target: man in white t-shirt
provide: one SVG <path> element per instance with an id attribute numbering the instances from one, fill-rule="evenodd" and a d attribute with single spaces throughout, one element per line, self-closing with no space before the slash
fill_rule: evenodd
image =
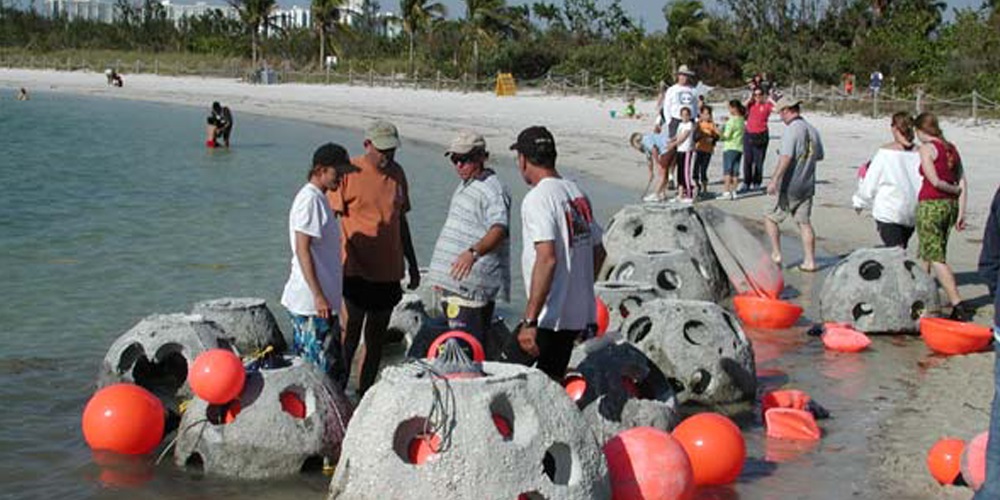
<path id="1" fill-rule="evenodd" d="M 602 229 L 595 219 L 590 201 L 575 183 L 561 178 L 555 167 L 556 151 L 554 138 L 546 128 L 537 126 L 524 129 L 510 149 L 517 152 L 517 165 L 524 180 L 531 188 L 523 200 L 521 210 L 523 239 L 522 272 L 528 298 L 523 319 L 516 337 L 521 353 L 507 358 L 528 355 L 538 368 L 557 381 L 562 381 L 574 344 L 595 321 L 594 278 L 605 257 L 602 241 Z"/>
<path id="2" fill-rule="evenodd" d="M 289 236 L 292 253 L 290 274 L 280 301 L 290 314 L 293 331 L 293 349 L 296 354 L 317 365 L 336 382 L 346 374 L 341 348 L 337 313 L 340 309 L 342 294 L 342 273 L 340 231 L 338 220 L 331 211 L 325 195 L 326 191 L 336 188 L 341 177 L 351 168 L 350 159 L 346 149 L 336 144 L 328 143 L 318 148 L 314 154 L 307 182 L 297 193 L 289 213 Z"/>
<path id="3" fill-rule="evenodd" d="M 681 109 L 688 109 L 691 113 L 691 119 L 696 122 L 698 115 L 698 91 L 693 82 L 696 73 L 683 63 L 678 68 L 675 74 L 676 83 L 668 88 L 660 98 L 658 104 L 657 121 L 653 132 L 660 133 L 665 125 L 668 144 L 677 137 L 677 130 L 682 120 Z M 670 186 L 675 178 L 675 171 L 680 159 L 675 149 L 671 148 L 666 153 L 667 174 L 664 181 L 664 186 Z M 677 172 L 678 178 L 683 172 Z"/>

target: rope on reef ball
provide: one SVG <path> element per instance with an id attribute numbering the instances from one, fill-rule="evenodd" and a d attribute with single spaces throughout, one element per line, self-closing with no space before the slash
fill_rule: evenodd
<path id="1" fill-rule="evenodd" d="M 455 417 L 456 411 L 456 398 L 446 374 L 440 371 L 426 360 L 421 359 L 413 361 L 425 372 L 433 375 L 430 377 L 433 395 L 431 407 L 424 421 L 423 433 L 441 436 L 440 448 L 435 452 L 447 451 L 451 445 L 452 432 L 456 423 Z"/>

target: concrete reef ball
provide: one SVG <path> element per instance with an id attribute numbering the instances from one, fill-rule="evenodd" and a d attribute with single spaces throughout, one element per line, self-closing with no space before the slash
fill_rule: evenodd
<path id="1" fill-rule="evenodd" d="M 381 380 L 366 393 L 345 438 L 343 452 L 330 486 L 330 499 L 378 498 L 385 499 L 437 498 L 556 499 L 611 498 L 605 461 L 581 414 L 559 386 L 538 370 L 517 365 L 483 362 L 484 377 L 444 379 L 431 375 L 423 361 L 384 369 Z"/>
<path id="2" fill-rule="evenodd" d="M 98 377 L 98 387 L 120 382 L 134 383 L 148 390 L 163 400 L 168 410 L 176 411 L 178 398 L 190 398 L 193 394 L 187 381 L 188 371 L 198 355 L 212 348 L 231 349 L 231 345 L 218 325 L 199 315 L 178 314 L 152 315 L 145 318 L 114 341 L 105 356 Z"/>
<path id="3" fill-rule="evenodd" d="M 678 249 L 654 250 L 642 252 L 627 252 L 617 257 L 618 262 L 609 272 L 608 279 L 612 281 L 627 281 L 647 283 L 655 287 L 660 296 L 664 298 L 717 301 L 725 297 L 715 295 L 726 289 L 709 282 L 713 278 L 698 260 L 693 258 L 687 251 Z"/>
<path id="4" fill-rule="evenodd" d="M 856 250 L 839 262 L 824 280 L 819 297 L 820 312 L 823 321 L 850 323 L 856 330 L 868 333 L 879 332 L 918 332 L 920 318 L 938 312 L 939 300 L 935 282 L 916 261 L 909 259 L 900 247 Z"/>
<path id="5" fill-rule="evenodd" d="M 192 401 L 181 420 L 174 456 L 175 465 L 202 470 L 207 475 L 244 479 L 262 479 L 294 475 L 301 471 L 320 470 L 325 463 L 334 463 L 339 456 L 341 444 L 351 415 L 351 405 L 343 394 L 320 369 L 298 357 L 285 357 L 291 364 L 282 368 L 262 369 L 248 373 L 244 388 L 236 401 L 227 405 L 213 405 L 197 398 Z"/>
<path id="6" fill-rule="evenodd" d="M 695 402 L 708 405 L 737 402 L 753 398 L 756 390 L 755 361 L 750 342 L 742 330 L 739 321 L 730 313 L 714 303 L 698 301 L 659 299 L 646 303 L 625 321 L 622 330 L 623 336 L 635 345 L 655 363 L 674 387 L 679 403 Z"/>
<path id="7" fill-rule="evenodd" d="M 607 307 L 609 314 L 609 322 L 607 331 L 612 332 L 620 331 L 622 322 L 635 310 L 639 308 L 643 303 L 660 297 L 658 290 L 648 283 L 625 281 L 620 282 L 614 281 L 601 281 L 594 284 L 595 296 L 601 299 Z"/>
<path id="8" fill-rule="evenodd" d="M 697 269 L 706 276 L 713 298 L 720 299 L 728 295 L 730 289 L 728 280 L 715 255 L 703 224 L 691 205 L 661 204 L 626 205 L 611 218 L 604 236 L 604 243 L 608 256 L 599 274 L 600 279 L 609 279 L 612 272 L 628 254 L 665 251 L 677 248 L 686 251 L 692 258 Z"/>
<path id="9" fill-rule="evenodd" d="M 577 404 L 582 410 L 600 444 L 604 445 L 618 433 L 634 427 L 652 427 L 669 433 L 680 421 L 675 395 L 668 380 L 655 364 L 638 348 L 613 334 L 604 337 L 592 339 L 579 345 L 574 349 L 570 363 L 573 371 L 585 380 L 585 389 Z"/>
<path id="10" fill-rule="evenodd" d="M 266 305 L 265 299 L 257 298 L 219 298 L 196 303 L 192 310 L 192 314 L 199 314 L 221 327 L 231 344 L 235 346 L 239 352 L 250 355 L 270 345 L 281 354 L 287 349 L 287 345 L 273 315 Z"/>

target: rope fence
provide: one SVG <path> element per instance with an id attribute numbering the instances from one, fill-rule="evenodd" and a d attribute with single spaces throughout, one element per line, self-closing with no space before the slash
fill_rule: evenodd
<path id="1" fill-rule="evenodd" d="M 102 72 L 109 68 L 123 74 L 153 74 L 171 76 L 200 76 L 237 79 L 254 84 L 300 83 L 305 84 L 340 84 L 359 86 L 421 89 L 438 91 L 493 92 L 496 78 L 477 76 L 467 73 L 459 77 L 448 77 L 440 72 L 407 74 L 402 72 L 377 73 L 373 66 L 350 62 L 322 71 L 298 71 L 287 61 L 277 67 L 259 71 L 251 71 L 243 59 L 234 58 L 221 62 L 183 63 L 154 60 L 89 60 L 85 58 L 9 55 L 0 53 L 0 67 Z M 966 118 L 977 124 L 981 119 L 1000 120 L 1000 102 L 988 98 L 978 91 L 958 96 L 940 96 L 928 93 L 919 88 L 911 95 L 901 95 L 891 88 L 875 93 L 864 90 L 850 94 L 839 87 L 811 82 L 794 83 L 779 90 L 808 102 L 810 109 L 836 114 L 854 113 L 874 117 L 886 117 L 901 110 L 915 114 L 926 111 L 955 118 Z M 549 74 L 540 78 L 516 81 L 518 89 L 552 95 L 593 97 L 603 101 L 627 101 L 632 98 L 656 99 L 666 86 L 662 83 L 654 86 L 637 84 L 626 78 L 616 79 L 593 77 L 585 71 L 570 75 Z M 745 101 L 750 94 L 746 87 L 714 87 L 706 95 L 707 102 L 722 103 L 734 99 Z"/>

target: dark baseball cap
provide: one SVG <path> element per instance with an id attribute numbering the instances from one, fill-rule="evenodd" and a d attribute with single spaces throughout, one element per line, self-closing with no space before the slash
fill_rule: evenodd
<path id="1" fill-rule="evenodd" d="M 515 143 L 510 146 L 510 150 L 515 150 L 529 157 L 540 158 L 556 157 L 556 147 L 554 137 L 548 129 L 542 126 L 534 126 L 525 129 L 519 134 Z"/>
<path id="2" fill-rule="evenodd" d="M 313 155 L 313 165 L 318 165 L 338 167 L 346 166 L 350 165 L 350 158 L 346 149 L 342 146 L 332 143 L 326 143 L 318 148 Z"/>

